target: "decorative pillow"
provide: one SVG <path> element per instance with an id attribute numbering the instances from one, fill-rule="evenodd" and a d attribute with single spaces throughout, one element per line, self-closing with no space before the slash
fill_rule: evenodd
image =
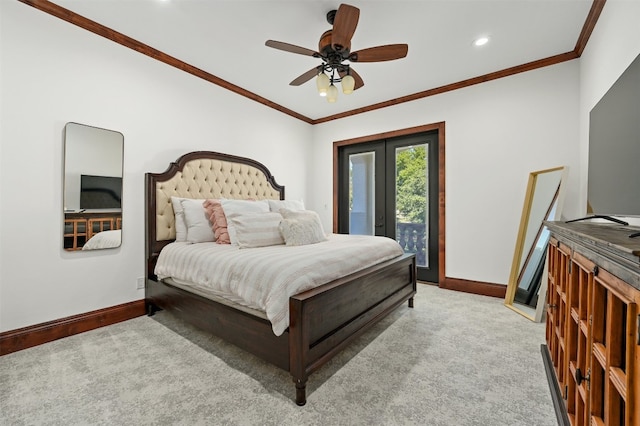
<path id="1" fill-rule="evenodd" d="M 286 209 L 281 209 L 282 216 L 284 217 L 280 224 L 280 231 L 287 246 L 297 246 L 318 243 L 327 240 L 319 217 L 316 212 L 308 210 L 296 212 Z"/>
<path id="2" fill-rule="evenodd" d="M 309 218 L 317 220 L 322 230 L 321 221 L 317 212 L 310 210 L 295 210 L 284 208 L 279 210 L 281 215 L 285 218 L 297 219 L 300 218 Z"/>
<path id="3" fill-rule="evenodd" d="M 228 226 L 225 214 L 220 200 L 216 199 L 206 199 L 203 205 L 212 227 L 216 243 L 221 244 L 231 244 L 228 231 Z"/>
<path id="4" fill-rule="evenodd" d="M 174 197 L 172 195 L 171 200 L 175 219 L 176 241 L 181 242 L 186 241 L 187 232 L 187 228 L 184 216 L 184 212 L 180 201 L 186 198 Z"/>
<path id="5" fill-rule="evenodd" d="M 231 244 L 237 244 L 234 226 L 230 219 L 232 216 L 250 213 L 269 212 L 269 206 L 267 200 L 254 201 L 252 200 L 239 200 L 221 199 L 221 203 L 227 222 L 227 228 Z"/>
<path id="6" fill-rule="evenodd" d="M 209 242 L 213 242 L 215 238 L 212 228 L 203 205 L 205 199 L 184 199 L 180 201 L 184 212 L 184 216 L 187 228 L 187 232 L 186 241 L 192 243 Z"/>
<path id="7" fill-rule="evenodd" d="M 285 244 L 279 229 L 279 225 L 283 218 L 280 213 L 272 212 L 260 212 L 258 213 L 250 213 L 230 216 L 229 220 L 235 229 L 236 237 L 239 248 L 247 248 L 260 247 Z"/>
<path id="8" fill-rule="evenodd" d="M 270 211 L 275 212 L 279 212 L 283 208 L 294 211 L 305 210 L 304 204 L 302 200 L 268 200 Z"/>

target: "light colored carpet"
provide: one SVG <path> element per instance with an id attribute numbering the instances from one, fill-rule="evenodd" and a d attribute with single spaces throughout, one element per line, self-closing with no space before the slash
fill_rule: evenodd
<path id="1" fill-rule="evenodd" d="M 540 351 L 540 344 L 544 342 L 544 326 L 530 321 L 504 307 L 500 299 L 443 290 L 430 285 L 420 285 L 413 310 L 404 305 L 310 377 L 307 389 L 307 406 L 299 407 L 294 404 L 294 385 L 287 373 L 182 322 L 163 311 L 151 318 L 142 317 L 0 357 L 0 425 L 143 425 L 147 424 L 168 425 L 411 425 L 557 425 Z"/>

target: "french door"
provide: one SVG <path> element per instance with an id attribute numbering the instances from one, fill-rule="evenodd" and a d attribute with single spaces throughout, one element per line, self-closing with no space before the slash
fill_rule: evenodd
<path id="1" fill-rule="evenodd" d="M 340 147 L 338 153 L 338 233 L 385 236 L 392 238 L 399 242 L 406 253 L 416 253 L 418 271 L 417 278 L 422 281 L 438 283 L 438 131 L 429 132 Z"/>

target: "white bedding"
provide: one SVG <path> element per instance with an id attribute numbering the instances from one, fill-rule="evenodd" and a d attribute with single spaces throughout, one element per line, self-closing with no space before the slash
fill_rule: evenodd
<path id="1" fill-rule="evenodd" d="M 218 293 L 229 295 L 231 299 L 265 312 L 272 325 L 273 332 L 279 337 L 289 325 L 289 297 L 293 295 L 329 282 L 333 280 L 403 254 L 403 250 L 396 241 L 385 237 L 331 234 L 326 242 L 301 246 L 278 245 L 258 248 L 241 249 L 236 246 L 211 243 L 192 244 L 183 242 L 175 242 L 168 245 L 161 251 L 155 270 L 156 275 L 161 279 L 172 277 L 183 283 L 190 282 L 194 286 Z"/>

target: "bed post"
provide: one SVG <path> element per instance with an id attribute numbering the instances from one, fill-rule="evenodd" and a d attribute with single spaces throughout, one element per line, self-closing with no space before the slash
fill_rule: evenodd
<path id="1" fill-rule="evenodd" d="M 414 258 L 410 269 L 411 276 L 410 277 L 411 282 L 412 280 L 414 293 L 417 292 L 417 258 Z M 410 308 L 414 308 L 414 298 L 413 296 L 408 299 L 408 307 Z"/>
<path id="2" fill-rule="evenodd" d="M 289 303 L 290 314 L 289 337 L 289 370 L 295 384 L 296 390 L 296 405 L 301 406 L 306 405 L 306 385 L 308 378 L 307 367 L 306 369 L 308 355 L 309 343 L 308 327 L 305 324 L 303 312 L 304 307 L 302 301 L 290 298 Z"/>

